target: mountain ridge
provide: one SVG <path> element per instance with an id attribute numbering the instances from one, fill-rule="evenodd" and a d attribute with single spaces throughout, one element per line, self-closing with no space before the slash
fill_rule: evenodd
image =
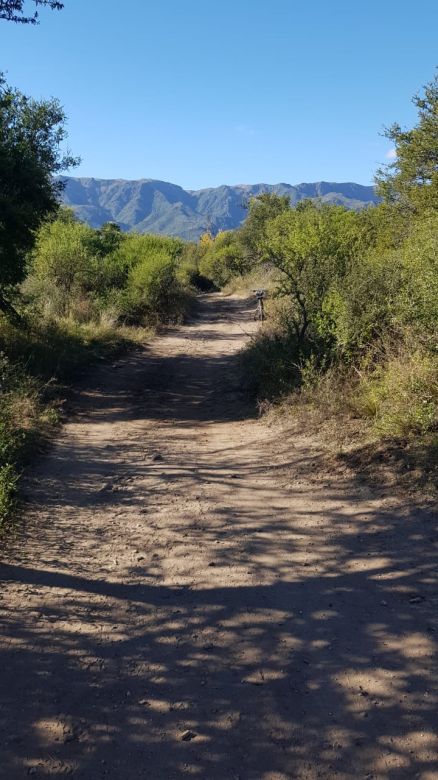
<path id="1" fill-rule="evenodd" d="M 271 184 L 259 183 L 255 184 L 221 185 L 217 187 L 189 190 L 170 182 L 147 178 L 135 180 L 123 179 L 101 179 L 90 177 L 61 177 L 66 185 L 62 195 L 62 202 L 74 210 L 78 218 L 94 227 L 100 227 L 104 222 L 113 221 L 118 223 L 123 230 L 164 234 L 183 238 L 187 240 L 197 240 L 202 233 L 208 230 L 213 233 L 238 227 L 245 218 L 247 212 L 244 204 L 249 198 L 267 191 L 290 196 L 292 206 L 305 198 L 317 199 L 323 202 L 338 204 L 355 210 L 376 204 L 379 200 L 373 187 L 349 182 L 340 183 L 324 181 L 294 185 L 285 183 Z"/>

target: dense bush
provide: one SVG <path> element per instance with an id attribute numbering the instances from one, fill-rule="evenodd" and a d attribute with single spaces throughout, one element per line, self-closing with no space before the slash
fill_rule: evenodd
<path id="1" fill-rule="evenodd" d="M 110 260 L 120 271 L 122 283 L 113 297 L 119 315 L 125 322 L 155 324 L 162 322 L 174 322 L 180 319 L 186 307 L 189 286 L 182 270 L 179 274 L 179 266 L 184 250 L 184 243 L 177 239 L 154 236 L 130 235 L 125 237 Z"/>
<path id="2" fill-rule="evenodd" d="M 185 292 L 176 275 L 176 264 L 166 251 L 162 250 L 151 255 L 146 254 L 139 263 L 133 266 L 129 272 L 126 290 L 123 297 L 124 313 L 127 319 L 139 322 L 144 321 L 151 323 L 167 321 L 176 322 L 180 318 L 183 306 Z"/>
<path id="3" fill-rule="evenodd" d="M 142 324 L 156 324 L 163 321 L 176 321 L 181 317 L 187 304 L 190 286 L 188 274 L 181 261 L 186 247 L 181 240 L 149 235 L 124 235 L 110 224 L 97 231 L 77 221 L 64 212 L 59 218 L 44 225 L 37 235 L 35 246 L 29 265 L 29 274 L 23 289 L 42 314 L 48 317 L 68 318 L 78 322 L 90 322 L 104 319 Z"/>
<path id="4" fill-rule="evenodd" d="M 385 360 L 375 365 L 372 371 L 365 372 L 351 400 L 353 407 L 361 414 L 372 419 L 377 430 L 385 435 L 408 436 L 412 434 L 420 437 L 436 430 L 438 419 L 438 362 L 437 357 L 420 348 L 410 344 L 390 352 Z"/>
<path id="5" fill-rule="evenodd" d="M 438 212 L 428 212 L 414 223 L 412 231 L 402 246 L 401 257 L 401 273 L 402 281 L 397 298 L 397 318 L 401 323 L 409 325 L 414 328 L 420 340 L 425 342 L 432 348 L 437 347 L 438 301 Z"/>
<path id="6" fill-rule="evenodd" d="M 216 288 L 223 288 L 234 276 L 241 275 L 250 268 L 249 263 L 245 262 L 243 247 L 236 232 L 228 231 L 224 231 L 219 233 L 215 238 L 209 237 L 204 238 L 203 251 L 199 261 L 199 270 L 202 276 L 210 279 Z"/>
<path id="7" fill-rule="evenodd" d="M 395 124 L 387 133 L 396 146 L 396 159 L 378 174 L 379 191 L 385 199 L 380 205 L 355 214 L 343 208 L 303 201 L 294 210 L 278 196 L 265 194 L 251 201 L 245 225 L 225 238 L 235 257 L 241 257 L 245 271 L 267 265 L 278 273 L 274 292 L 283 305 L 272 308 L 270 319 L 249 346 L 244 357 L 250 384 L 259 398 L 279 398 L 296 388 L 303 396 L 333 411 L 348 411 L 371 420 L 379 436 L 411 437 L 435 446 L 438 428 L 438 181 L 436 170 L 438 142 L 438 78 L 427 87 L 424 98 L 414 99 L 419 109 L 419 123 L 412 131 L 403 131 Z M 218 238 L 206 248 L 201 265 L 220 287 L 240 271 L 238 263 L 231 263 Z"/>
<path id="8" fill-rule="evenodd" d="M 92 312 L 93 292 L 98 289 L 98 259 L 92 250 L 93 230 L 85 225 L 72 220 L 59 219 L 44 225 L 38 234 L 31 264 L 31 275 L 24 288 L 32 293 L 46 315 L 79 318 L 91 318 Z"/>
<path id="9" fill-rule="evenodd" d="M 37 231 L 33 249 L 27 260 L 28 273 L 20 293 L 17 287 L 14 292 L 21 314 L 21 322 L 0 315 L 0 459 L 0 529 L 13 510 L 17 478 L 30 446 L 57 417 L 52 405 L 58 383 L 72 382 L 79 369 L 98 357 L 113 354 L 122 347 L 145 336 L 141 326 L 154 326 L 162 322 L 174 322 L 181 319 L 190 302 L 192 278 L 198 273 L 196 258 L 192 258 L 186 244 L 180 240 L 158 236 L 122 234 L 119 228 L 111 223 L 95 230 L 77 221 L 69 210 L 62 209 L 55 218 L 48 221 Z"/>

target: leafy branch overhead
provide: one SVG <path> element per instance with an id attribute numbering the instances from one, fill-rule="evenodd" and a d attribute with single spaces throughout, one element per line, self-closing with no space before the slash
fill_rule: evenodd
<path id="1" fill-rule="evenodd" d="M 37 10 L 31 15 L 26 15 L 24 5 L 25 7 L 25 0 L 0 0 L 0 18 L 9 21 L 26 24 L 38 24 L 38 7 L 43 6 L 49 7 L 53 10 L 60 10 L 64 7 L 63 3 L 59 2 L 56 0 L 32 0 Z"/>

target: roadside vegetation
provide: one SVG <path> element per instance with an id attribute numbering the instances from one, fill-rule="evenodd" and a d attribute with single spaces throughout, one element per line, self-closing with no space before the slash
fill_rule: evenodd
<path id="1" fill-rule="evenodd" d="M 247 220 L 240 230 L 203 238 L 199 246 L 199 267 L 217 286 L 227 290 L 250 290 L 266 280 L 269 290 L 268 319 L 243 356 L 250 387 L 259 401 L 283 402 L 294 408 L 303 403 L 320 411 L 322 417 L 341 415 L 362 422 L 362 434 L 380 444 L 387 442 L 420 457 L 423 475 L 436 480 L 438 451 L 438 81 L 436 77 L 414 101 L 418 110 L 418 123 L 411 131 L 394 125 L 386 132 L 395 149 L 394 161 L 377 173 L 376 182 L 382 203 L 359 212 L 303 200 L 292 210 L 287 198 L 266 193 L 250 201 Z"/>
<path id="2" fill-rule="evenodd" d="M 190 306 L 193 294 L 191 267 L 185 259 L 186 247 L 182 241 L 158 236 L 123 235 L 116 225 L 109 224 L 95 230 L 75 220 L 73 214 L 66 210 L 58 210 L 52 218 L 46 219 L 35 233 L 33 246 L 27 254 L 23 282 L 8 290 L 7 305 L 12 310 L 0 317 L 0 526 L 11 517 L 18 476 L 25 462 L 59 418 L 59 400 L 68 385 L 92 362 L 111 356 L 144 340 L 161 324 L 180 322 Z"/>
<path id="3" fill-rule="evenodd" d="M 111 355 L 141 340 L 160 324 L 180 322 L 190 305 L 197 267 L 184 241 L 159 236 L 123 234 L 117 225 L 109 223 L 96 230 L 77 221 L 72 212 L 58 206 L 62 183 L 57 174 L 77 163 L 75 159 L 60 152 L 65 140 L 65 116 L 57 100 L 35 101 L 7 85 L 0 75 L 0 529 L 13 515 L 17 482 L 24 463 L 59 417 L 59 400 L 66 386 L 91 362 Z"/>
<path id="4" fill-rule="evenodd" d="M 62 152 L 66 138 L 64 113 L 57 100 L 35 101 L 9 86 L 0 74 L 0 528 L 12 515 L 20 470 L 43 436 L 57 421 L 61 385 L 67 385 L 89 362 L 112 354 L 141 339 L 160 324 L 180 322 L 190 305 L 195 289 L 246 292 L 264 285 L 269 289 L 268 320 L 246 350 L 244 361 L 251 390 L 260 402 L 306 403 L 327 416 L 340 414 L 363 421 L 376 440 L 394 442 L 420 453 L 425 470 L 435 471 L 438 457 L 438 79 L 434 80 L 415 101 L 419 114 L 417 126 L 407 132 L 395 124 L 387 133 L 395 149 L 394 161 L 376 175 L 382 204 L 357 212 L 304 200 L 293 210 L 287 197 L 264 193 L 249 202 L 247 221 L 237 230 L 202 236 L 198 244 L 161 236 L 124 234 L 111 222 L 96 230 L 76 220 L 72 212 L 59 206 L 62 183 L 59 174 L 76 164 L 75 158 Z"/>
<path id="5" fill-rule="evenodd" d="M 35 235 L 34 245 L 26 259 L 26 273 L 20 285 L 8 290 L 7 304 L 13 312 L 0 315 L 0 527 L 12 516 L 18 478 L 24 464 L 59 418 L 59 400 L 65 392 L 65 387 L 75 381 L 79 373 L 93 362 L 112 356 L 146 339 L 160 324 L 180 322 L 191 305 L 193 291 L 191 270 L 184 257 L 185 247 L 182 241 L 154 236 L 123 235 L 114 224 L 94 230 L 76 221 L 70 212 L 60 211 L 54 218 L 45 221 Z"/>

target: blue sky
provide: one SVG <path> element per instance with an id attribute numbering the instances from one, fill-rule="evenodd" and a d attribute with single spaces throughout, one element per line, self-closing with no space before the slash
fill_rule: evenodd
<path id="1" fill-rule="evenodd" d="M 25 27 L 0 20 L 0 70 L 5 71 L 9 82 L 35 97 L 58 96 L 68 114 L 69 146 L 83 161 L 74 174 L 107 178 L 159 178 L 192 189 L 228 183 L 336 181 L 372 182 L 373 174 L 390 150 L 390 143 L 378 134 L 395 120 L 409 127 L 417 117 L 410 97 L 433 77 L 438 60 L 438 3 L 434 0 L 348 0 L 270 0 L 66 0 L 63 12 L 41 11 L 39 27 Z"/>

